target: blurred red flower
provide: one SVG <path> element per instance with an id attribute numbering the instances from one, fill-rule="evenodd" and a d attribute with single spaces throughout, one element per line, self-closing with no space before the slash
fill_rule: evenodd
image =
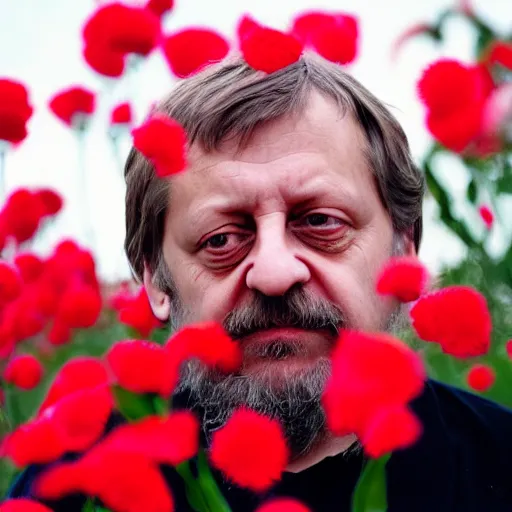
<path id="1" fill-rule="evenodd" d="M 209 454 L 212 464 L 218 469 L 222 471 L 227 478 L 239 486 L 259 492 L 265 491 L 273 484 L 279 480 L 288 462 L 289 453 L 282 428 L 278 421 L 246 408 L 240 408 L 234 412 L 225 425 L 213 433 Z"/>
<path id="2" fill-rule="evenodd" d="M 322 399 L 329 429 L 337 436 L 355 433 L 362 442 L 366 452 L 371 456 L 379 456 L 389 451 L 411 445 L 420 433 L 414 426 L 406 407 L 408 403 L 422 392 L 427 375 L 419 355 L 406 345 L 392 336 L 382 333 L 365 333 L 353 331 L 342 331 L 332 355 L 332 369 Z M 393 418 L 403 418 L 405 423 L 395 423 L 394 430 L 389 426 Z"/>
<path id="3" fill-rule="evenodd" d="M 52 324 L 51 328 L 48 332 L 47 339 L 50 344 L 56 346 L 62 345 L 68 343 L 70 340 L 72 335 L 72 331 L 70 327 L 65 323 L 59 319 L 55 319 Z"/>
<path id="4" fill-rule="evenodd" d="M 51 509 L 42 504 L 38 502 L 23 498 L 17 498 L 15 499 L 9 499 L 4 501 L 0 504 L 0 508 L 1 512 L 52 512 Z"/>
<path id="5" fill-rule="evenodd" d="M 204 322 L 187 326 L 181 329 L 171 336 L 167 342 L 165 347 L 172 357 L 178 366 L 183 362 L 190 359 L 197 359 L 207 366 L 212 368 L 216 368 L 224 372 L 229 373 L 235 372 L 239 369 L 242 362 L 242 352 L 239 343 L 230 338 L 221 325 L 216 322 Z"/>
<path id="6" fill-rule="evenodd" d="M 32 389 L 38 385 L 43 375 L 43 369 L 42 365 L 38 359 L 32 355 L 25 354 L 17 356 L 10 360 L 4 371 L 3 378 L 6 382 L 11 383 L 20 388 L 27 390 Z"/>
<path id="7" fill-rule="evenodd" d="M 426 341 L 439 343 L 444 352 L 456 357 L 463 358 L 484 355 L 489 350 L 492 322 L 485 297 L 479 292 L 469 286 L 450 286 L 429 294 L 422 296 L 410 310 L 410 314 L 413 326 L 420 338 Z"/>
<path id="8" fill-rule="evenodd" d="M 94 113 L 95 107 L 95 94 L 81 86 L 73 86 L 58 93 L 51 98 L 49 105 L 52 112 L 67 125 L 72 126 L 81 118 L 86 118 Z"/>
<path id="9" fill-rule="evenodd" d="M 160 345 L 153 342 L 141 340 L 128 340 L 117 342 L 110 348 L 105 357 L 107 363 L 111 370 L 118 385 L 127 390 L 137 393 L 157 393 L 166 398 L 170 396 L 179 378 L 179 370 L 176 366 L 166 350 Z"/>
<path id="10" fill-rule="evenodd" d="M 254 69 L 268 73 L 273 73 L 296 62 L 300 57 L 302 53 L 303 47 L 302 43 L 294 36 L 259 24 L 245 15 L 240 21 L 237 31 L 240 37 L 239 42 L 240 48 L 244 59 L 247 64 Z"/>
<path id="11" fill-rule="evenodd" d="M 88 19 L 85 23 L 82 32 L 84 44 L 109 52 L 125 55 L 132 53 L 145 56 L 149 54 L 156 45 L 160 34 L 160 19 L 149 10 L 142 7 L 131 6 L 115 2 L 100 6 Z"/>
<path id="12" fill-rule="evenodd" d="M 41 475 L 35 484 L 36 495 L 42 498 L 55 499 L 74 492 L 81 492 L 87 495 L 96 496 L 110 509 L 128 512 L 154 512 L 173 511 L 174 507 L 171 494 L 159 469 L 144 456 L 120 452 L 103 450 L 101 444 L 91 449 L 80 461 L 72 463 L 66 463 L 52 467 Z"/>
<path id="13" fill-rule="evenodd" d="M 102 442 L 107 450 L 116 451 L 144 456 L 156 463 L 176 466 L 181 463 L 195 456 L 198 450 L 200 425 L 194 414 L 189 411 L 177 411 L 165 417 L 155 416 L 149 416 L 137 422 L 120 426 L 111 432 Z"/>
<path id="14" fill-rule="evenodd" d="M 186 166 L 186 143 L 187 141 L 185 132 L 181 125 L 174 120 L 160 114 L 153 116 L 140 126 L 132 131 L 134 146 L 149 160 L 153 163 L 157 175 L 162 178 L 175 174 L 184 170 Z"/>
<path id="15" fill-rule="evenodd" d="M 60 298 L 57 316 L 70 327 L 75 328 L 85 328 L 92 327 L 96 322 L 100 316 L 102 305 L 102 299 L 99 291 L 91 286 L 84 284 L 76 284 L 69 287 Z"/>
<path id="16" fill-rule="evenodd" d="M 56 191 L 50 188 L 41 188 L 36 191 L 35 194 L 41 201 L 44 207 L 44 216 L 51 216 L 55 215 L 60 212 L 63 206 L 63 199 L 61 195 Z"/>
<path id="17" fill-rule="evenodd" d="M 119 321 L 124 324 L 129 326 L 136 330 L 141 336 L 145 338 L 149 336 L 153 330 L 161 326 L 161 322 L 155 317 L 151 308 L 145 287 L 141 287 L 136 295 L 131 297 L 127 292 L 122 299 L 118 296 L 115 304 L 119 306 Z"/>
<path id="18" fill-rule="evenodd" d="M 320 55 L 329 61 L 341 64 L 347 64 L 353 61 L 356 57 L 357 53 L 358 31 L 357 19 L 351 15 L 339 13 L 330 13 L 319 11 L 310 11 L 302 14 L 294 18 L 291 33 L 297 37 L 307 47 L 311 47 Z"/>
<path id="19" fill-rule="evenodd" d="M 487 229 L 489 230 L 492 228 L 494 220 L 494 215 L 491 209 L 486 205 L 481 205 L 478 210 L 479 214 Z"/>
<path id="20" fill-rule="evenodd" d="M 418 299 L 425 289 L 428 282 L 428 272 L 421 262 L 417 258 L 409 257 L 394 257 L 389 260 L 381 271 L 377 281 L 376 289 L 379 294 L 386 295 L 392 295 L 402 302 L 410 302 Z"/>
<path id="21" fill-rule="evenodd" d="M 512 71 L 512 42 L 502 41 L 494 41 L 491 45 L 487 53 L 487 62 L 494 64 L 499 64 L 508 69 Z"/>
<path id="22" fill-rule="evenodd" d="M 157 16 L 160 17 L 172 9 L 174 4 L 174 0 L 148 0 L 145 6 L 146 10 L 147 9 Z"/>
<path id="23" fill-rule="evenodd" d="M 262 505 L 256 509 L 256 512 L 309 512 L 308 507 L 296 500 L 292 498 L 274 498 L 267 501 Z"/>
<path id="24" fill-rule="evenodd" d="M 0 261 L 0 307 L 14 300 L 20 296 L 22 289 L 22 282 L 19 273 L 10 265 Z"/>
<path id="25" fill-rule="evenodd" d="M 189 76 L 199 71 L 210 63 L 219 62 L 226 56 L 229 50 L 229 45 L 225 38 L 217 32 L 210 29 L 202 28 L 188 28 L 179 31 L 165 38 L 162 44 L 162 50 L 172 73 L 181 78 Z"/>
<path id="26" fill-rule="evenodd" d="M 482 65 L 468 66 L 451 59 L 442 59 L 427 67 L 418 83 L 418 90 L 420 98 L 427 108 L 427 127 L 435 138 L 448 148 L 456 152 L 462 152 L 478 136 L 481 129 L 484 108 L 486 100 L 494 86 L 492 78 Z"/>
<path id="27" fill-rule="evenodd" d="M 27 90 L 25 86 L 19 82 L 4 78 L 0 78 L 0 139 L 14 144 L 18 144 L 26 138 L 27 134 L 26 124 L 32 115 L 33 109 L 29 103 Z"/>
<path id="28" fill-rule="evenodd" d="M 112 125 L 117 124 L 132 124 L 132 111 L 130 103 L 125 102 L 119 104 L 115 107 L 113 109 L 111 113 L 111 117 L 110 121 Z"/>
<path id="29" fill-rule="evenodd" d="M 106 367 L 102 361 L 93 357 L 81 356 L 69 360 L 60 368 L 53 381 L 42 404 L 39 409 L 39 414 L 66 396 L 81 390 L 92 389 L 110 382 Z"/>
<path id="30" fill-rule="evenodd" d="M 101 75 L 111 78 L 115 78 L 119 77 L 123 74 L 125 67 L 125 60 L 123 54 L 102 47 L 100 44 L 89 43 L 84 46 L 82 54 L 86 63 L 95 71 Z"/>
<path id="31" fill-rule="evenodd" d="M 11 193 L 7 200 L 1 213 L 0 212 L 6 231 L 7 235 L 13 236 L 19 244 L 33 237 L 39 227 L 42 218 L 45 212 L 45 207 L 40 198 L 30 190 L 25 188 L 19 188 Z"/>
<path id="32" fill-rule="evenodd" d="M 509 359 L 512 359 L 512 338 L 505 343 L 506 352 Z"/>
<path id="33" fill-rule="evenodd" d="M 467 374 L 467 382 L 470 387 L 475 390 L 480 392 L 484 392 L 489 390 L 493 386 L 496 377 L 495 372 L 490 366 L 482 364 L 476 364 L 472 366 Z"/>
<path id="34" fill-rule="evenodd" d="M 40 277 L 42 273 L 44 268 L 44 264 L 42 260 L 36 255 L 32 253 L 20 253 L 15 256 L 14 262 L 20 273 L 21 277 L 26 285 L 35 281 Z"/>

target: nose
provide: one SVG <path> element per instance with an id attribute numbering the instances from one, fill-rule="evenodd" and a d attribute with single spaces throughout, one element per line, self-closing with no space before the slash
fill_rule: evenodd
<path id="1" fill-rule="evenodd" d="M 302 260 L 297 257 L 296 253 L 287 240 L 285 226 L 280 223 L 278 218 L 272 219 L 266 219 L 265 226 L 261 226 L 258 232 L 256 243 L 253 249 L 253 254 L 250 267 L 246 275 L 246 283 L 248 288 L 256 290 L 268 296 L 280 296 L 285 294 L 290 288 L 299 283 L 304 285 L 311 277 L 309 268 Z"/>

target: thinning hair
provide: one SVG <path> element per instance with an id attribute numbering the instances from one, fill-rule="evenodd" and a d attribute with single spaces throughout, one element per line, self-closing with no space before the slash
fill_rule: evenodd
<path id="1" fill-rule="evenodd" d="M 376 182 L 382 203 L 389 213 L 396 233 L 405 234 L 413 241 L 418 251 L 422 234 L 422 202 L 424 190 L 424 178 L 412 159 L 407 139 L 399 123 L 382 102 L 338 65 L 327 61 L 314 54 L 306 53 L 295 63 L 274 73 L 267 74 L 253 70 L 239 57 L 226 59 L 179 83 L 169 95 L 157 104 L 154 111 L 164 113 L 179 122 L 186 129 L 189 145 L 198 144 L 207 152 L 217 150 L 225 140 L 233 140 L 243 148 L 257 128 L 270 121 L 289 115 L 296 115 L 304 111 L 312 92 L 317 91 L 337 104 L 342 115 L 351 114 L 360 125 L 366 138 L 365 155 Z M 133 147 L 125 165 L 126 193 L 126 228 L 125 249 L 134 275 L 141 281 L 145 262 L 158 280 L 157 270 L 161 268 L 162 246 L 166 212 L 171 199 L 170 180 L 159 178 L 154 171 L 152 163 Z"/>

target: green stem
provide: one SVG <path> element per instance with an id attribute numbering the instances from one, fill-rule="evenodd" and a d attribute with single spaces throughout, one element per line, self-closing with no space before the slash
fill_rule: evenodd
<path id="1" fill-rule="evenodd" d="M 200 449 L 198 455 L 198 480 L 201 487 L 206 496 L 206 498 L 211 510 L 217 512 L 232 512 L 228 504 L 218 486 L 211 472 L 204 449 Z"/>
<path id="2" fill-rule="evenodd" d="M 169 412 L 169 405 L 167 401 L 163 398 L 160 396 L 155 396 L 153 400 L 153 406 L 155 411 L 157 415 L 162 416 L 167 416 Z"/>
<path id="3" fill-rule="evenodd" d="M 204 496 L 201 488 L 191 472 L 189 462 L 187 461 L 176 466 L 176 470 L 183 480 L 185 484 L 187 499 L 192 507 L 196 512 L 210 512 L 208 504 Z"/>
<path id="4" fill-rule="evenodd" d="M 387 506 L 386 473 L 385 467 L 392 454 L 388 454 L 376 459 L 369 459 L 365 465 L 356 486 L 353 497 L 352 504 L 352 512 L 387 512 Z"/>

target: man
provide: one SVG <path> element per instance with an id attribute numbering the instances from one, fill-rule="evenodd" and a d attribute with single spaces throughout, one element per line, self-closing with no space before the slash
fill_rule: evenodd
<path id="1" fill-rule="evenodd" d="M 253 71 L 241 61 L 226 61 L 184 81 L 156 108 L 183 124 L 189 138 L 188 170 L 170 179 L 159 179 L 148 161 L 133 149 L 126 164 L 126 250 L 135 275 L 145 284 L 155 316 L 178 327 L 197 321 L 218 320 L 241 345 L 245 357 L 240 374 L 225 377 L 191 362 L 185 369 L 175 405 L 190 406 L 201 414 L 206 437 L 225 422 L 235 408 L 243 404 L 281 420 L 293 456 L 282 481 L 265 494 L 257 495 L 226 482 L 217 474 L 218 481 L 233 511 L 251 511 L 272 495 L 295 497 L 315 511 L 349 511 L 352 493 L 365 459 L 354 437 L 333 438 L 326 429 L 320 398 L 329 370 L 329 353 L 340 328 L 394 331 L 405 323 L 405 314 L 395 302 L 376 296 L 375 279 L 383 264 L 394 254 L 416 255 L 421 241 L 423 180 L 410 155 L 406 138 L 397 121 L 375 97 L 337 66 L 307 54 L 296 63 L 269 76 Z M 477 397 L 431 381 L 413 407 L 423 423 L 424 434 L 416 446 L 394 453 L 387 467 L 388 511 L 512 511 L 510 434 L 512 430 L 512 414 L 501 407 Z M 179 511 L 190 510 L 179 478 L 170 470 L 165 470 Z M 30 495 L 30 476 L 16 486 L 13 495 Z M 57 510 L 72 510 L 71 502 L 52 505 Z"/>

